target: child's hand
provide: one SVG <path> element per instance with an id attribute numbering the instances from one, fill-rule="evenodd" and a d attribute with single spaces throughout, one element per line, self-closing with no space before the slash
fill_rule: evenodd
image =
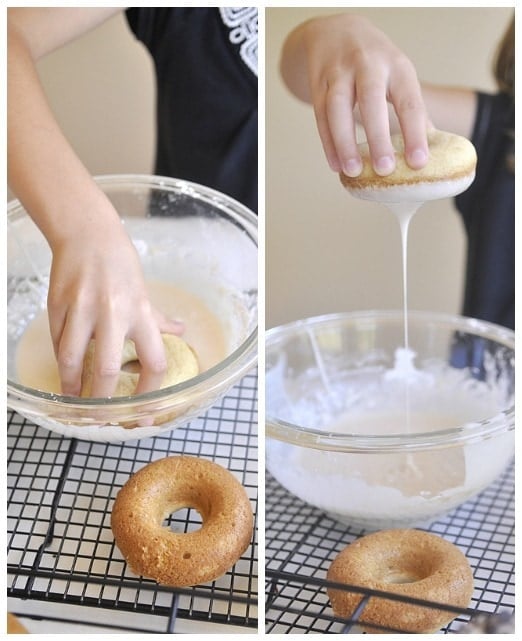
<path id="1" fill-rule="evenodd" d="M 394 107 L 405 141 L 407 162 L 414 169 L 425 165 L 428 159 L 428 149 L 426 135 L 428 120 L 420 86 L 412 63 L 385 35 L 364 18 L 349 13 L 311 20 L 301 25 L 290 35 L 285 44 L 281 65 L 282 75 L 290 89 L 297 95 L 313 103 L 319 133 L 329 165 L 336 172 L 342 171 L 350 176 L 358 176 L 362 168 L 356 141 L 356 114 L 365 130 L 375 171 L 382 176 L 393 172 L 395 164 L 393 149 L 390 139 L 390 118 L 388 102 Z"/>
<path id="2" fill-rule="evenodd" d="M 50 328 L 64 395 L 79 395 L 84 355 L 92 336 L 96 339 L 95 377 L 93 381 L 92 396 L 107 397 L 114 392 L 120 370 L 122 348 L 125 337 L 135 341 L 141 367 L 141 372 L 137 394 L 159 388 L 166 370 L 166 361 L 161 332 L 181 334 L 184 328 L 181 323 L 167 320 L 152 307 L 149 301 L 138 256 L 121 223 L 112 216 L 107 216 L 107 224 L 85 233 L 77 232 L 53 247 L 53 257 L 48 302 Z"/>

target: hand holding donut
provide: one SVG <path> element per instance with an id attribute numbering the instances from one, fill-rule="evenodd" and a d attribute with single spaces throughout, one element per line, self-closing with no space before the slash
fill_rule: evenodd
<path id="1" fill-rule="evenodd" d="M 426 135 L 428 119 L 420 85 L 413 64 L 384 34 L 363 17 L 349 14 L 340 14 L 314 19 L 304 23 L 291 33 L 284 45 L 281 63 L 281 72 L 288 87 L 298 97 L 313 104 L 319 133 L 329 165 L 334 172 L 343 172 L 349 176 L 358 176 L 363 168 L 356 142 L 356 110 L 366 133 L 375 172 L 380 175 L 388 175 L 394 170 L 395 160 L 390 137 L 390 118 L 388 102 L 394 107 L 405 142 L 405 158 L 412 169 L 422 168 L 428 160 L 428 147 Z"/>
<path id="2" fill-rule="evenodd" d="M 93 372 L 91 395 L 95 397 L 106 397 L 113 394 L 120 373 L 122 350 L 126 337 L 134 341 L 142 370 L 136 393 L 145 392 L 159 387 L 167 369 L 167 361 L 161 333 L 181 334 L 184 328 L 179 322 L 169 321 L 153 308 L 148 297 L 138 256 L 116 213 L 108 201 L 97 210 L 96 223 L 87 219 L 81 227 L 50 243 L 53 253 L 48 302 L 50 328 L 62 386 L 62 393 L 68 395 L 80 395 L 83 363 L 91 338 L 95 337 L 97 346 Z"/>
<path id="3" fill-rule="evenodd" d="M 98 344 L 92 395 L 102 397 L 110 396 L 115 388 L 120 370 L 122 349 L 125 337 L 134 340 L 142 368 L 137 393 L 157 388 L 167 367 L 161 332 L 180 334 L 183 327 L 164 318 L 150 305 L 137 254 L 110 201 L 98 187 L 61 130 L 50 108 L 37 74 L 36 63 L 43 56 L 104 21 L 116 11 L 113 7 L 94 10 L 61 12 L 58 21 L 53 11 L 26 9 L 10 11 L 8 17 L 8 173 L 9 185 L 46 238 L 53 254 L 48 303 L 50 327 L 63 393 L 67 395 L 79 395 L 84 356 L 91 338 L 95 338 Z"/>

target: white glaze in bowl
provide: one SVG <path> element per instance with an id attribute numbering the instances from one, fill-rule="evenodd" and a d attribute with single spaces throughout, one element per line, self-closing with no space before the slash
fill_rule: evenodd
<path id="1" fill-rule="evenodd" d="M 416 379 L 407 386 L 395 368 L 396 349 L 402 347 L 403 315 L 399 312 L 376 311 L 332 315 L 304 320 L 267 331 L 266 346 L 266 462 L 268 470 L 288 491 L 344 522 L 369 529 L 424 524 L 449 511 L 487 487 L 510 464 L 514 451 L 514 334 L 510 330 L 471 319 L 423 312 L 409 312 L 410 345 L 415 354 Z M 404 409 L 408 396 L 408 414 Z"/>
<path id="2" fill-rule="evenodd" d="M 257 357 L 257 218 L 250 210 L 232 199 L 214 190 L 187 181 L 151 176 L 124 175 L 98 177 L 97 182 L 114 204 L 139 253 L 146 278 L 170 283 L 196 295 L 214 312 L 221 322 L 226 340 L 226 357 L 219 363 L 189 381 L 154 392 L 137 396 L 105 399 L 81 399 L 43 392 L 24 386 L 17 377 L 16 354 L 18 343 L 29 323 L 45 308 L 51 257 L 46 241 L 18 201 L 9 203 L 7 233 L 8 261 L 7 352 L 7 405 L 38 425 L 71 437 L 101 441 L 121 441 L 148 437 L 184 424 L 205 412 L 245 374 L 254 367 Z M 149 424 L 152 419 L 156 425 L 128 428 L 129 425 Z"/>

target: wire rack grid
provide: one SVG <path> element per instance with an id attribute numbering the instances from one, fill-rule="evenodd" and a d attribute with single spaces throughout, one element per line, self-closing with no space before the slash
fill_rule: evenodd
<path id="1" fill-rule="evenodd" d="M 326 588 L 333 585 L 326 580 L 327 570 L 335 556 L 348 544 L 367 532 L 347 527 L 292 495 L 267 473 L 266 478 L 266 520 L 265 524 L 266 568 L 266 598 L 265 613 L 266 633 L 302 634 L 307 633 L 360 633 L 359 619 L 370 597 L 374 599 L 385 597 L 396 599 L 396 595 L 380 595 L 370 590 L 363 590 L 350 586 L 361 598 L 360 605 L 347 620 L 336 619 L 330 606 Z M 453 610 L 455 618 L 441 633 L 461 632 L 478 620 L 513 616 L 515 605 L 514 574 L 514 463 L 494 483 L 474 499 L 463 504 L 450 514 L 430 525 L 428 530 L 455 544 L 465 553 L 474 573 L 474 592 L 470 608 Z M 424 602 L 425 607 L 433 608 L 435 604 Z M 380 629 L 386 632 L 398 632 L 390 629 Z"/>
<path id="2" fill-rule="evenodd" d="M 173 454 L 191 455 L 210 459 L 231 471 L 244 486 L 251 501 L 256 525 L 257 515 L 257 376 L 255 372 L 247 375 L 217 404 L 202 417 L 181 428 L 148 439 L 107 444 L 66 438 L 36 426 L 12 411 L 8 412 L 7 438 L 8 450 L 8 554 L 8 604 L 10 610 L 29 618 L 88 625 L 96 633 L 96 626 L 136 632 L 200 632 L 244 631 L 245 627 L 257 629 L 257 537 L 231 570 L 214 582 L 186 589 L 167 588 L 132 574 L 114 543 L 110 525 L 111 506 L 119 489 L 132 474 L 149 462 Z M 202 525 L 196 510 L 185 509 L 171 515 L 165 525 L 178 532 L 190 531 Z"/>

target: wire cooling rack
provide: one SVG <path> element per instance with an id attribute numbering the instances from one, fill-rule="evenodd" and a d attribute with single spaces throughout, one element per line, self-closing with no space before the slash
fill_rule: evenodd
<path id="1" fill-rule="evenodd" d="M 360 591 L 361 607 L 346 620 L 336 619 L 330 606 L 326 590 L 326 573 L 334 557 L 348 544 L 367 532 L 359 529 L 350 529 L 290 494 L 267 472 L 266 481 L 266 595 L 265 618 L 267 633 L 361 633 L 357 621 L 370 597 L 379 598 L 371 591 Z M 458 546 L 466 555 L 473 569 L 475 590 L 470 608 L 454 611 L 456 619 L 440 633 L 462 632 L 470 621 L 503 617 L 514 612 L 515 603 L 514 586 L 514 467 L 512 464 L 500 478 L 473 500 L 468 501 L 446 517 L 431 525 L 429 531 L 439 535 Z"/>
<path id="2" fill-rule="evenodd" d="M 205 415 L 186 426 L 153 438 L 116 444 L 99 443 L 66 438 L 36 426 L 12 411 L 8 412 L 7 438 L 8 450 L 8 603 L 10 611 L 47 622 L 86 624 L 96 633 L 96 626 L 138 632 L 234 632 L 257 627 L 257 545 L 255 540 L 231 570 L 214 582 L 187 589 L 170 589 L 132 574 L 115 545 L 110 527 L 110 511 L 117 492 L 131 475 L 150 461 L 172 454 L 187 454 L 211 459 L 234 473 L 246 489 L 257 521 L 257 375 L 253 373 L 248 375 Z M 169 526 L 177 532 L 198 528 L 200 517 L 194 510 L 184 510 L 171 515 Z"/>

